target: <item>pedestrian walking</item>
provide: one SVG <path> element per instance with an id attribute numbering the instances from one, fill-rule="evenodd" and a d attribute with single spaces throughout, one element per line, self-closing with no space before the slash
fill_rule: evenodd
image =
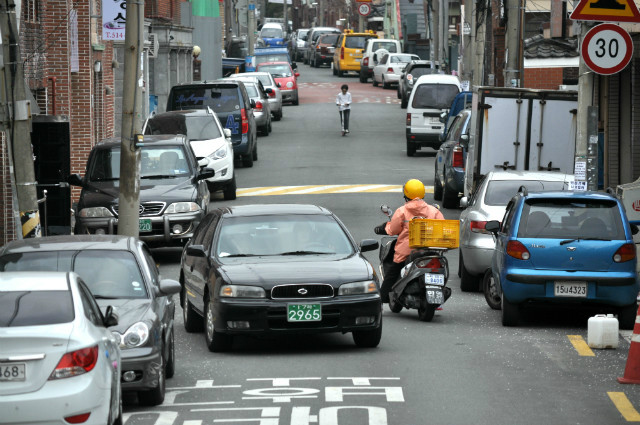
<path id="1" fill-rule="evenodd" d="M 337 95 L 336 102 L 339 112 L 341 121 L 341 125 L 342 137 L 349 133 L 349 127 L 350 107 L 352 100 L 350 92 L 348 92 L 348 85 L 344 83 L 341 87 L 341 92 Z"/>

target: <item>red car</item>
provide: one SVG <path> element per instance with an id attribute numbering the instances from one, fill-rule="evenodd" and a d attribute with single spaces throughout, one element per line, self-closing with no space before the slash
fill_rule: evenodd
<path id="1" fill-rule="evenodd" d="M 263 72 L 268 72 L 271 74 L 281 90 L 283 102 L 290 102 L 294 105 L 298 105 L 299 103 L 297 79 L 300 75 L 298 72 L 294 72 L 288 62 L 269 62 L 260 64 L 257 66 L 256 71 Z"/>

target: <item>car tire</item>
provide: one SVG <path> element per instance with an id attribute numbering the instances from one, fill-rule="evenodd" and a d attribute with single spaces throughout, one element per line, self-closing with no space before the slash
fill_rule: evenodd
<path id="1" fill-rule="evenodd" d="M 400 105 L 401 109 L 406 109 L 408 105 L 408 98 L 402 97 Z"/>
<path id="2" fill-rule="evenodd" d="M 442 184 L 442 206 L 447 209 L 453 209 L 458 208 L 459 204 L 458 197 L 458 193 L 454 194 L 452 190 L 447 187 L 446 182 Z"/>
<path id="3" fill-rule="evenodd" d="M 253 162 L 258 160 L 258 154 L 257 145 L 257 141 L 254 146 L 254 148 L 251 155 L 252 155 Z"/>
<path id="4" fill-rule="evenodd" d="M 253 167 L 253 161 L 254 163 L 253 154 L 252 152 L 242 156 L 242 161 L 243 167 L 249 168 Z"/>
<path id="5" fill-rule="evenodd" d="M 206 321 L 205 337 L 207 348 L 212 352 L 222 352 L 230 350 L 232 347 L 233 339 L 232 335 L 228 335 L 215 331 L 215 326 L 213 322 L 213 315 L 211 303 L 208 298 L 205 302 L 205 323 Z"/>
<path id="6" fill-rule="evenodd" d="M 399 87 L 400 85 L 398 82 L 397 95 L 397 99 L 402 99 L 402 95 L 401 95 Z"/>
<path id="7" fill-rule="evenodd" d="M 392 292 L 392 293 L 389 294 L 389 303 L 388 303 L 390 310 L 394 313 L 398 313 L 402 311 L 403 307 L 402 305 L 397 298 L 396 294 Z"/>
<path id="8" fill-rule="evenodd" d="M 380 325 L 377 329 L 373 330 L 363 331 L 353 331 L 352 335 L 355 345 L 362 348 L 374 348 L 378 346 L 380 342 L 382 334 L 382 319 L 381 317 Z"/>
<path id="9" fill-rule="evenodd" d="M 332 67 L 332 72 L 334 76 L 337 76 L 338 75 L 337 70 L 335 66 Z"/>
<path id="10" fill-rule="evenodd" d="M 412 157 L 414 156 L 416 152 L 416 148 L 414 144 L 407 140 L 406 149 L 407 147 L 407 156 Z"/>
<path id="11" fill-rule="evenodd" d="M 269 119 L 268 130 L 268 134 L 266 135 L 269 135 L 272 131 L 272 121 L 273 120 Z"/>
<path id="12" fill-rule="evenodd" d="M 483 277 L 482 284 L 483 291 L 485 299 L 490 308 L 496 310 L 501 310 L 501 299 L 494 277 L 491 268 L 485 272 Z"/>
<path id="13" fill-rule="evenodd" d="M 378 85 L 378 83 L 376 79 L 375 80 L 375 75 L 373 75 L 372 78 L 372 83 L 374 87 L 377 87 Z"/>
<path id="14" fill-rule="evenodd" d="M 165 369 L 165 375 L 166 379 L 171 379 L 175 374 L 175 344 L 174 331 L 172 327 L 171 334 L 169 343 L 168 356 L 167 363 Z"/>
<path id="15" fill-rule="evenodd" d="M 278 113 L 274 114 L 274 117 L 275 121 L 279 121 L 281 120 L 283 115 L 283 114 L 281 109 Z"/>
<path id="16" fill-rule="evenodd" d="M 636 322 L 638 307 L 637 302 L 628 306 L 621 308 L 618 312 L 618 318 L 621 330 L 633 330 Z"/>
<path id="17" fill-rule="evenodd" d="M 193 308 L 187 297 L 185 284 L 183 283 L 181 298 L 182 302 L 183 316 L 184 326 L 187 333 L 192 333 L 201 332 L 203 329 L 203 319 Z"/>
<path id="18" fill-rule="evenodd" d="M 236 182 L 235 173 L 231 180 L 224 188 L 223 192 L 224 200 L 235 200 L 237 196 L 236 194 L 237 190 L 237 186 Z"/>
<path id="19" fill-rule="evenodd" d="M 443 191 L 442 184 L 441 184 L 438 176 L 437 169 L 434 172 L 434 190 L 433 195 L 435 200 L 439 201 L 442 200 Z"/>
<path id="20" fill-rule="evenodd" d="M 502 322 L 502 326 L 508 327 L 517 326 L 519 322 L 520 318 L 520 305 L 516 304 L 510 302 L 505 298 L 503 293 L 501 298 Z"/>
<path id="21" fill-rule="evenodd" d="M 361 73 L 359 77 L 359 81 L 362 83 L 367 83 L 368 78 L 366 76 Z"/>
<path id="22" fill-rule="evenodd" d="M 299 105 L 299 99 L 297 95 L 296 96 L 292 103 L 296 106 Z"/>
<path id="23" fill-rule="evenodd" d="M 262 137 L 268 137 L 269 135 L 269 125 L 267 122 L 260 130 L 260 132 Z"/>
<path id="24" fill-rule="evenodd" d="M 382 82 L 382 88 L 384 89 L 388 89 L 390 88 L 390 84 L 385 81 L 384 76 L 381 78 Z"/>
<path id="25" fill-rule="evenodd" d="M 344 71 L 338 70 L 338 77 L 344 77 Z"/>
<path id="26" fill-rule="evenodd" d="M 418 316 L 420 321 L 427 322 L 431 322 L 435 314 L 436 309 L 437 305 L 428 304 L 426 300 L 422 300 L 419 307 L 418 312 Z"/>
<path id="27" fill-rule="evenodd" d="M 164 362 L 161 356 L 161 363 L 158 369 L 158 385 L 154 388 L 150 390 L 138 392 L 138 400 L 140 405 L 147 406 L 156 406 L 162 404 L 164 400 L 165 396 L 166 385 L 165 378 L 165 371 Z"/>
<path id="28" fill-rule="evenodd" d="M 461 283 L 460 287 L 463 292 L 478 292 L 479 288 L 480 281 L 478 277 L 468 272 L 465 266 L 464 267 L 464 262 L 462 254 L 460 256 L 460 275 Z"/>

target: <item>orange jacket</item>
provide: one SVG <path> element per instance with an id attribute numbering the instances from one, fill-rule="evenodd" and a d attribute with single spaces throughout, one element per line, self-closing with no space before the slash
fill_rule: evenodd
<path id="1" fill-rule="evenodd" d="M 436 208 L 427 204 L 424 200 L 417 198 L 416 199 L 406 202 L 405 205 L 397 209 L 394 213 L 390 222 L 386 224 L 385 229 L 388 235 L 398 235 L 397 241 L 395 247 L 394 262 L 399 263 L 403 262 L 409 255 L 411 251 L 409 247 L 409 221 L 415 217 L 420 217 L 430 219 L 444 219 L 443 214 Z"/>

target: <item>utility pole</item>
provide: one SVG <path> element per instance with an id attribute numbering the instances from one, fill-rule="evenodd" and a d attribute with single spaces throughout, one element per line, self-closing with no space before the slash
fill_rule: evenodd
<path id="1" fill-rule="evenodd" d="M 441 33 L 440 24 L 441 19 L 440 14 L 440 0 L 430 0 L 431 8 L 431 21 L 433 26 L 431 33 L 432 39 L 431 46 L 431 50 L 433 53 L 433 60 L 438 61 L 442 67 L 441 59 L 440 40 L 440 31 Z"/>
<path id="2" fill-rule="evenodd" d="M 593 108 L 593 97 L 592 99 L 594 74 L 587 66 L 581 54 L 579 64 L 578 89 L 577 125 L 574 173 L 576 177 L 576 181 L 586 181 L 589 190 L 597 190 L 597 164 L 589 164 L 589 157 L 595 157 L 597 162 L 597 109 Z M 590 28 L 587 23 L 581 22 L 579 25 L 580 30 L 579 41 L 581 46 L 584 37 Z M 596 123 L 595 128 L 590 128 L 590 121 Z"/>
<path id="3" fill-rule="evenodd" d="M 255 47 L 256 17 L 255 10 L 256 6 L 254 0 L 249 0 L 248 7 L 248 45 L 249 43 L 248 54 L 249 56 L 253 56 L 255 51 L 254 49 Z"/>
<path id="4" fill-rule="evenodd" d="M 283 0 L 283 17 L 284 23 L 283 27 L 285 35 L 285 40 L 288 33 L 288 2 L 287 0 Z"/>
<path id="5" fill-rule="evenodd" d="M 3 96 L 0 108 L 1 125 L 5 133 L 9 154 L 11 167 L 14 178 L 21 229 L 16 232 L 19 238 L 41 237 L 41 231 L 33 157 L 30 134 L 30 104 L 26 97 L 26 93 L 23 63 L 20 52 L 14 0 L 8 0 L 0 3 L 0 32 L 2 36 L 3 58 Z"/>
<path id="6" fill-rule="evenodd" d="M 127 13 L 125 31 L 122 118 L 121 136 L 120 181 L 118 235 L 139 236 L 140 152 L 137 146 L 136 135 L 141 133 L 142 127 L 142 86 L 143 80 L 141 66 L 143 52 L 144 8 L 144 0 L 127 0 L 126 5 Z"/>
<path id="7" fill-rule="evenodd" d="M 519 28 L 521 0 L 507 0 L 507 32 L 506 36 L 507 50 L 507 57 L 506 66 L 504 72 L 504 83 L 505 87 L 519 87 L 521 78 L 519 74 L 520 70 L 519 62 L 520 44 L 520 28 Z"/>

